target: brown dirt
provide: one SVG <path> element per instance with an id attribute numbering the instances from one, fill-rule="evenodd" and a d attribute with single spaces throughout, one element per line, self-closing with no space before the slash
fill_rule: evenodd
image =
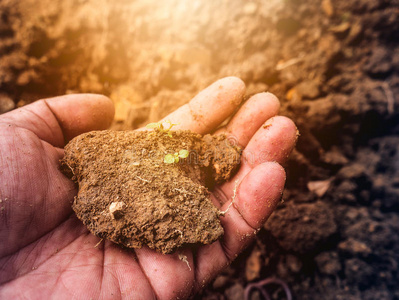
<path id="1" fill-rule="evenodd" d="M 73 204 L 73 208 L 77 215 L 93 234 L 130 248 L 140 248 L 144 245 L 163 253 L 171 253 L 181 246 L 188 244 L 208 244 L 214 242 L 224 234 L 219 220 L 220 212 L 211 202 L 209 188 L 229 178 L 240 163 L 240 150 L 231 145 L 224 135 L 213 136 L 207 135 L 203 137 L 188 131 L 173 131 L 171 138 L 163 131 L 154 131 L 112 131 L 90 132 L 76 137 L 65 148 L 65 156 L 62 161 L 64 172 L 72 177 L 79 185 L 79 192 Z M 181 158 L 175 163 L 165 163 L 164 159 L 166 155 L 175 153 L 185 149 L 191 154 L 186 158 Z"/>
<path id="2" fill-rule="evenodd" d="M 267 90 L 276 94 L 282 102 L 281 114 L 291 117 L 297 124 L 301 134 L 297 147 L 287 166 L 287 184 L 283 200 L 270 222 L 277 219 L 282 226 L 269 224 L 259 232 L 256 242 L 199 295 L 197 299 L 242 299 L 244 288 L 250 283 L 273 275 L 288 282 L 297 299 L 399 299 L 399 225 L 399 99 L 399 2 L 395 0 L 247 0 L 186 1 L 182 0 L 146 1 L 70 0 L 1 0 L 0 5 L 0 113 L 40 98 L 73 92 L 94 92 L 107 94 L 115 102 L 117 114 L 113 129 L 133 129 L 160 119 L 187 101 L 204 87 L 223 76 L 237 75 L 246 82 L 248 95 Z M 296 210 L 315 212 L 304 220 L 295 215 Z M 281 289 L 272 295 L 273 299 L 282 299 Z M 250 277 L 246 277 L 246 269 L 255 270 Z M 307 242 L 298 243 L 298 236 L 303 236 Z"/>

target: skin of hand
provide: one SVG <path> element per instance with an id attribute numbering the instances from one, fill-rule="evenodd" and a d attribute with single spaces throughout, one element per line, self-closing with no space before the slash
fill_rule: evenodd
<path id="1" fill-rule="evenodd" d="M 225 233 L 222 239 L 212 244 L 198 247 L 194 252 L 188 247 L 170 255 L 160 254 L 146 247 L 128 251 L 106 240 L 96 247 L 100 239 L 92 235 L 76 217 L 70 207 L 77 192 L 76 185 L 59 171 L 59 161 L 63 155 L 63 146 L 72 138 L 87 131 L 106 129 L 111 124 L 114 113 L 113 103 L 106 97 L 92 94 L 72 95 L 42 100 L 0 116 L 0 298 L 5 299 L 75 299 L 121 298 L 136 299 L 165 299 L 186 298 L 202 289 L 247 246 L 272 212 L 280 200 L 285 181 L 285 173 L 282 166 L 296 143 L 297 131 L 292 121 L 284 117 L 278 116 L 279 102 L 271 93 L 261 93 L 253 96 L 245 102 L 225 126 L 218 129 L 217 133 L 225 133 L 244 148 L 240 169 L 231 180 L 215 188 L 211 198 L 220 209 L 225 210 L 231 201 L 236 186 L 236 196 L 233 204 L 221 221 Z M 239 107 L 245 93 L 245 85 L 239 78 L 227 77 L 216 82 L 200 93 L 189 102 L 165 118 L 179 124 L 176 129 L 188 129 L 201 134 L 213 131 Z"/>

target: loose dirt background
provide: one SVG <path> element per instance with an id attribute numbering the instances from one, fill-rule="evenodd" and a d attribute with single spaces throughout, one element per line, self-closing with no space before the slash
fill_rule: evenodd
<path id="1" fill-rule="evenodd" d="M 187 101 L 200 90 L 222 76 L 237 75 L 248 84 L 248 95 L 267 90 L 276 94 L 282 101 L 282 113 L 295 119 L 302 134 L 296 150 L 288 164 L 288 181 L 284 201 L 259 235 L 255 243 L 212 283 L 197 299 L 241 299 L 246 284 L 274 275 L 289 283 L 297 299 L 399 299 L 399 234 L 399 47 L 399 0 L 294 0 L 254 1 L 232 0 L 194 1 L 172 0 L 159 1 L 57 0 L 0 0 L 0 113 L 38 99 L 73 92 L 93 92 L 106 94 L 115 101 L 117 112 L 113 129 L 130 129 L 158 119 Z M 282 293 L 277 289 L 272 296 L 277 299 Z"/>

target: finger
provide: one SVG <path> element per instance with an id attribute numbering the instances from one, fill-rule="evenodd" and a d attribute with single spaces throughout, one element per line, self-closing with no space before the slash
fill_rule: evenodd
<path id="1" fill-rule="evenodd" d="M 285 171 L 280 165 L 274 162 L 268 162 L 257 166 L 242 180 L 241 184 L 237 187 L 236 196 L 233 203 L 224 217 L 221 217 L 221 222 L 224 229 L 224 235 L 222 240 L 218 242 L 208 246 L 201 247 L 198 252 L 196 262 L 196 281 L 199 283 L 208 282 L 214 276 L 240 253 L 253 237 L 273 211 L 280 200 L 285 182 Z M 227 202 L 221 209 L 226 210 L 228 206 Z"/>
<path id="2" fill-rule="evenodd" d="M 240 169 L 232 179 L 226 182 L 215 190 L 215 195 L 218 196 L 215 205 L 217 205 L 217 200 L 220 206 L 221 205 L 230 200 L 233 195 L 234 188 L 237 182 L 240 183 L 247 174 L 258 165 L 267 162 L 276 162 L 280 164 L 284 164 L 295 146 L 297 139 L 297 129 L 295 125 L 289 118 L 278 116 L 268 120 L 258 131 L 257 131 L 244 150 L 242 154 Z"/>
<path id="3" fill-rule="evenodd" d="M 278 113 L 280 106 L 278 99 L 272 93 L 260 93 L 251 97 L 240 109 L 231 120 L 226 127 L 220 129 L 215 133 L 223 133 L 231 137 L 231 136 L 235 138 L 239 146 L 246 146 L 251 138 L 262 125 L 269 119 L 273 117 Z"/>
<path id="4" fill-rule="evenodd" d="M 56 118 L 64 134 L 64 139 L 67 141 L 78 135 L 88 131 L 105 129 L 110 126 L 114 115 L 114 105 L 110 99 L 102 95 L 86 94 L 81 95 L 72 95 L 54 98 L 45 100 L 45 101 Z"/>
<path id="5" fill-rule="evenodd" d="M 157 299 L 187 299 L 191 291 L 191 287 L 194 280 L 194 269 L 192 253 L 189 249 L 183 249 L 176 253 L 168 255 L 156 252 L 144 246 L 143 248 L 135 250 L 139 263 L 143 271 L 146 275 L 157 296 Z"/>
<path id="6" fill-rule="evenodd" d="M 293 121 L 286 117 L 278 116 L 268 120 L 254 135 L 243 152 L 243 161 L 253 167 L 265 162 L 274 161 L 284 165 L 295 145 L 298 135 L 297 129 Z"/>
<path id="7" fill-rule="evenodd" d="M 41 139 L 57 147 L 63 147 L 66 142 L 78 135 L 87 131 L 105 129 L 109 127 L 112 121 L 114 113 L 114 108 L 111 100 L 104 96 L 91 94 L 79 94 L 77 95 L 70 95 L 47 99 L 38 101 L 31 104 L 5 114 L 1 116 L 0 122 L 9 124 L 27 129 L 33 132 Z"/>
<path id="8" fill-rule="evenodd" d="M 233 77 L 227 77 L 217 81 L 201 92 L 196 96 L 187 104 L 181 107 L 163 119 L 162 121 L 169 120 L 173 123 L 180 124 L 173 129 L 190 130 L 197 133 L 203 134 L 208 133 L 221 124 L 226 118 L 230 116 L 241 102 L 245 94 L 245 84 L 239 78 Z"/>

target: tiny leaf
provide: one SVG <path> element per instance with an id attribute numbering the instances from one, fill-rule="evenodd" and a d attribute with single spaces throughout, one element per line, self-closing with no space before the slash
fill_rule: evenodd
<path id="1" fill-rule="evenodd" d="M 171 132 L 169 131 L 168 130 L 168 135 L 171 139 L 173 137 Z"/>
<path id="2" fill-rule="evenodd" d="M 179 123 L 174 124 L 174 122 L 173 124 L 170 120 L 166 120 L 165 123 L 168 123 L 170 125 L 168 129 L 165 131 L 170 131 L 172 128 L 173 127 L 177 125 L 179 125 Z"/>
<path id="3" fill-rule="evenodd" d="M 160 126 L 160 124 L 158 123 L 150 123 L 146 125 L 146 128 L 159 128 Z"/>
<path id="4" fill-rule="evenodd" d="M 182 150 L 180 150 L 179 153 L 179 157 L 182 158 L 187 158 L 189 155 L 189 151 L 184 149 Z"/>
<path id="5" fill-rule="evenodd" d="M 175 163 L 178 163 L 179 161 L 179 157 L 175 157 L 174 160 Z"/>
<path id="6" fill-rule="evenodd" d="M 164 163 L 171 164 L 175 163 L 175 159 L 174 155 L 170 154 L 167 154 L 164 158 Z"/>

